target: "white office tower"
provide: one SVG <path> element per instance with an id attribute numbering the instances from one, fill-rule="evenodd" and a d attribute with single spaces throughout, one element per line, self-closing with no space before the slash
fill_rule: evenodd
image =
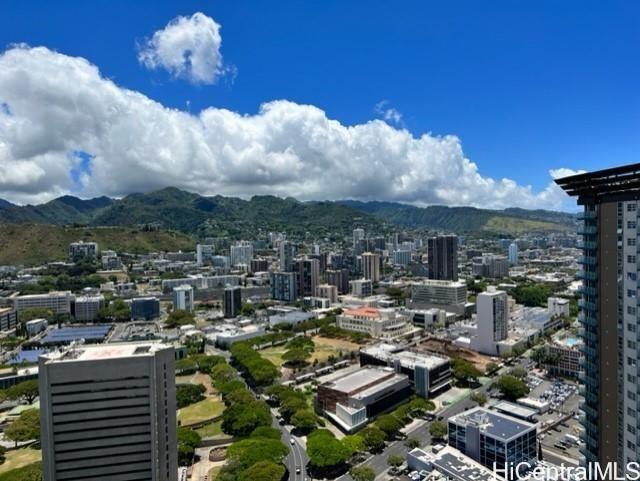
<path id="1" fill-rule="evenodd" d="M 197 244 L 196 249 L 196 257 L 197 265 L 201 266 L 212 263 L 215 252 L 215 246 L 210 244 Z"/>
<path id="2" fill-rule="evenodd" d="M 476 303 L 477 311 L 477 334 L 472 343 L 473 348 L 483 353 L 490 355 L 500 355 L 499 348 L 500 342 L 506 340 L 508 336 L 508 324 L 509 314 L 508 297 L 506 292 L 489 288 L 489 290 L 478 295 Z"/>
<path id="3" fill-rule="evenodd" d="M 362 255 L 362 263 L 363 277 L 375 283 L 380 280 L 380 268 L 381 258 L 380 254 L 376 253 L 367 252 Z"/>
<path id="4" fill-rule="evenodd" d="M 510 265 L 514 266 L 518 264 L 518 248 L 517 244 L 514 242 L 509 245 L 508 252 L 508 257 Z"/>
<path id="5" fill-rule="evenodd" d="M 173 306 L 174 310 L 184 310 L 189 312 L 193 311 L 194 301 L 194 291 L 192 286 L 186 284 L 178 286 L 173 289 Z"/>
<path id="6" fill-rule="evenodd" d="M 236 266 L 244 264 L 249 265 L 251 260 L 253 257 L 253 246 L 248 242 L 241 242 L 234 246 L 231 246 L 230 251 L 230 261 L 232 266 Z"/>
<path id="7" fill-rule="evenodd" d="M 63 352 L 58 351 L 39 357 L 39 372 L 41 429 L 44 481 L 117 481 L 134 480 L 177 481 L 176 409 L 174 371 L 174 348 L 158 343 L 132 343 L 126 344 L 74 346 Z"/>

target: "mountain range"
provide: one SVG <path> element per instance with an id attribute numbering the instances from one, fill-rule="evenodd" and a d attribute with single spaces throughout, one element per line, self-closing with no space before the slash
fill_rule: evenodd
<path id="1" fill-rule="evenodd" d="M 205 196 L 170 187 L 151 192 L 131 194 L 121 199 L 102 197 L 85 200 L 67 195 L 39 205 L 17 206 L 0 199 L 0 224 L 45 224 L 75 226 L 128 226 L 151 225 L 166 229 L 204 236 L 242 236 L 271 231 L 283 231 L 294 235 L 341 236 L 357 226 L 376 231 L 387 231 L 398 227 L 467 233 L 481 231 L 499 234 L 516 234 L 523 231 L 539 230 L 546 231 L 565 231 L 574 229 L 575 215 L 566 213 L 541 210 L 528 210 L 516 208 L 501 210 L 438 206 L 418 207 L 394 202 L 328 201 L 314 201 L 304 202 L 291 198 L 281 198 L 273 196 L 255 196 L 248 200 L 233 197 Z"/>

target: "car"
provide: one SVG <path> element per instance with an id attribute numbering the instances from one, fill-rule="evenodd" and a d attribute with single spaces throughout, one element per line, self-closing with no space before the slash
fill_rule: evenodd
<path id="1" fill-rule="evenodd" d="M 300 474 L 301 472 L 301 468 L 298 466 L 296 466 L 296 474 Z"/>
<path id="2" fill-rule="evenodd" d="M 291 445 L 295 445 L 295 440 L 293 438 L 289 438 L 291 439 L 289 440 Z"/>

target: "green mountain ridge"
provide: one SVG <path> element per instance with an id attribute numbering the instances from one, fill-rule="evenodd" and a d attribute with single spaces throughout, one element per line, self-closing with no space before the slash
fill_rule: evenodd
<path id="1" fill-rule="evenodd" d="M 424 208 L 392 202 L 330 201 L 313 201 L 303 202 L 295 199 L 264 195 L 255 196 L 248 200 L 234 197 L 217 196 L 204 196 L 171 187 L 155 191 L 131 194 L 121 199 L 102 197 L 85 200 L 70 196 L 61 197 L 40 205 L 8 206 L 0 209 L 0 223 L 105 226 L 128 226 L 151 225 L 164 229 L 203 236 L 247 236 L 257 232 L 282 231 L 295 235 L 330 236 L 348 234 L 356 225 L 372 231 L 384 232 L 399 227 L 457 232 L 502 231 L 516 233 L 526 230 L 539 230 L 560 231 L 573 229 L 575 215 L 541 210 L 507 209 L 502 211 L 464 207 L 429 206 Z"/>

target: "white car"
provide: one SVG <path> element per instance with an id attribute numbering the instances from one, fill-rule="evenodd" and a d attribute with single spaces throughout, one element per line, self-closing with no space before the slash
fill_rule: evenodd
<path id="1" fill-rule="evenodd" d="M 290 443 L 291 445 L 295 445 L 295 440 L 292 438 L 290 438 Z"/>

